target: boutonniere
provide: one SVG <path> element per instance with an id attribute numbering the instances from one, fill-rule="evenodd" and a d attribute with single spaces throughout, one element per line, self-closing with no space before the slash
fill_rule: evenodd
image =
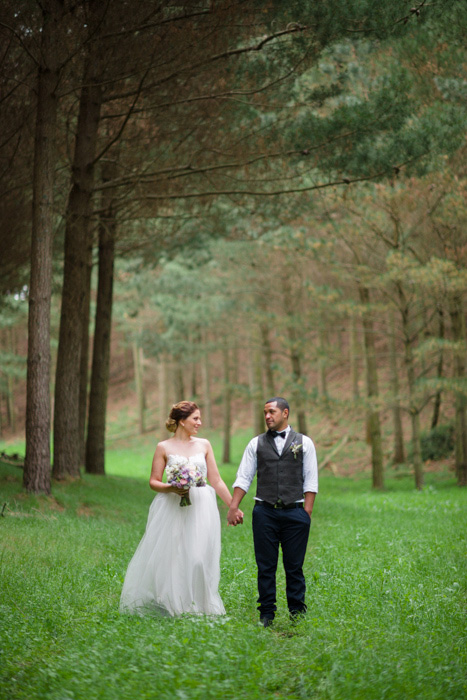
<path id="1" fill-rule="evenodd" d="M 297 455 L 303 447 L 304 446 L 300 443 L 293 443 L 290 448 L 294 456 L 294 459 L 297 459 Z"/>

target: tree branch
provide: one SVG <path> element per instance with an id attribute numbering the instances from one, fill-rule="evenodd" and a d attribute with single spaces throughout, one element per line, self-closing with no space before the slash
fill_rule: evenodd
<path id="1" fill-rule="evenodd" d="M 23 40 L 16 30 L 0 20 L 0 27 L 4 27 L 8 31 L 13 34 L 13 35 L 17 40 L 20 45 L 36 66 L 40 66 L 40 61 L 33 55 L 25 44 Z"/>
<path id="2" fill-rule="evenodd" d="M 345 185 L 346 186 L 354 183 L 374 180 L 389 173 L 388 169 L 372 175 L 353 179 L 345 178 L 309 186 L 287 189 L 266 191 L 250 190 L 223 190 L 187 193 L 168 194 L 149 194 L 138 198 L 142 200 L 164 200 L 183 199 L 200 198 L 239 195 L 257 197 L 270 197 L 285 194 L 298 194 L 326 188 Z"/>
<path id="3" fill-rule="evenodd" d="M 210 56 L 196 63 L 187 63 L 166 76 L 145 86 L 145 91 L 149 91 L 166 83 L 176 77 L 188 72 L 196 71 L 196 69 L 208 66 L 212 63 L 216 62 L 220 60 L 243 54 L 260 51 L 266 44 L 278 38 L 296 33 L 300 31 L 306 31 L 308 27 L 298 24 L 288 25 L 286 29 L 264 37 L 260 42 L 245 47 L 234 49 Z M 124 99 L 133 95 L 134 91 L 109 97 L 107 101 L 113 101 L 117 99 Z"/>

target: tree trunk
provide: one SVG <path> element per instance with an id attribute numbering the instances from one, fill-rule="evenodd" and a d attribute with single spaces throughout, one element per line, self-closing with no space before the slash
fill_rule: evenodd
<path id="1" fill-rule="evenodd" d="M 467 486 L 467 431 L 466 408 L 466 401 L 465 397 L 462 393 L 458 392 L 455 397 L 455 458 L 457 479 L 460 486 Z M 460 383 L 465 383 L 465 378 L 466 360 L 465 356 L 466 338 L 466 331 L 463 298 L 459 295 L 452 298 L 450 305 L 450 311 L 453 339 L 459 347 L 456 350 L 454 362 L 454 375 L 456 380 Z"/>
<path id="2" fill-rule="evenodd" d="M 405 461 L 405 456 L 403 432 L 402 424 L 401 409 L 399 398 L 399 379 L 397 359 L 396 336 L 396 329 L 395 316 L 392 310 L 390 314 L 389 337 L 389 348 L 391 392 L 393 397 L 393 404 L 392 408 L 393 418 L 393 438 L 394 442 L 393 449 L 393 464 L 403 464 Z"/>
<path id="3" fill-rule="evenodd" d="M 238 385 L 240 382 L 239 367 L 239 346 L 237 342 L 234 342 L 232 347 L 231 354 L 230 370 L 231 382 L 234 385 Z"/>
<path id="4" fill-rule="evenodd" d="M 372 456 L 372 486 L 376 489 L 384 489 L 384 472 L 381 429 L 379 413 L 374 408 L 372 404 L 378 397 L 379 393 L 373 323 L 366 312 L 363 317 L 364 344 L 366 361 L 367 394 L 370 404 L 367 416 L 367 425 L 371 442 Z M 370 301 L 369 290 L 363 287 L 359 287 L 359 292 L 361 303 L 368 307 Z"/>
<path id="5" fill-rule="evenodd" d="M 402 326 L 404 338 L 405 356 L 405 362 L 408 382 L 409 398 L 409 412 L 411 417 L 412 433 L 413 464 L 414 468 L 415 487 L 420 491 L 423 487 L 423 466 L 421 452 L 420 417 L 420 412 L 416 402 L 415 393 L 415 366 L 412 348 L 415 336 L 413 333 L 409 308 L 403 290 L 399 287 L 398 289 L 402 319 Z"/>
<path id="6" fill-rule="evenodd" d="M 306 415 L 303 405 L 303 399 L 302 395 L 303 389 L 303 380 L 301 364 L 301 356 L 297 351 L 293 350 L 291 354 L 291 359 L 293 379 L 294 385 L 296 388 L 294 393 L 296 406 L 297 406 L 298 431 L 303 434 L 307 434 Z"/>
<path id="7" fill-rule="evenodd" d="M 112 200 L 103 202 L 103 212 L 99 227 L 99 261 L 98 284 L 95 324 L 89 410 L 88 433 L 86 447 L 86 473 L 105 474 L 105 448 L 106 414 L 110 367 L 110 352 L 115 246 L 117 226 L 114 213 Z M 112 178 L 110 171 L 102 177 L 104 181 Z"/>
<path id="8" fill-rule="evenodd" d="M 264 432 L 264 416 L 263 412 L 265 399 L 263 394 L 262 377 L 261 350 L 259 346 L 253 341 L 250 350 L 250 363 L 249 367 L 250 373 L 250 391 L 252 399 L 252 413 L 254 434 L 257 435 Z"/>
<path id="9" fill-rule="evenodd" d="M 197 380 L 197 362 L 193 362 L 191 366 L 191 400 L 196 401 L 198 395 Z"/>
<path id="10" fill-rule="evenodd" d="M 86 295 L 87 261 L 86 255 L 89 243 L 94 167 L 102 97 L 100 87 L 85 84 L 89 71 L 85 71 L 84 83 L 81 93 L 72 176 L 72 185 L 67 208 L 65 234 L 65 258 L 60 327 L 56 375 L 54 418 L 54 459 L 53 476 L 58 479 L 69 476 L 79 476 L 80 456 L 79 410 L 80 370 L 83 320 Z"/>
<path id="11" fill-rule="evenodd" d="M 180 359 L 176 364 L 174 371 L 175 388 L 176 396 L 176 403 L 183 400 L 186 400 L 185 393 L 184 377 L 183 370 Z"/>
<path id="12" fill-rule="evenodd" d="M 275 396 L 275 385 L 272 348 L 270 337 L 270 331 L 268 325 L 264 323 L 260 323 L 260 330 L 265 373 L 266 391 L 267 396 L 263 397 L 265 402 L 267 399 Z"/>
<path id="13" fill-rule="evenodd" d="M 358 340 L 356 320 L 353 314 L 350 319 L 350 368 L 353 399 L 356 403 L 359 399 L 359 367 L 358 358 L 359 354 L 358 345 Z"/>
<path id="14" fill-rule="evenodd" d="M 289 344 L 293 383 L 292 396 L 297 412 L 298 431 L 303 434 L 307 434 L 306 419 L 306 415 L 303 403 L 304 388 L 304 379 L 302 373 L 302 355 L 294 317 L 290 316 L 287 320 L 287 332 Z M 286 310 L 297 308 L 297 304 L 293 302 L 289 279 L 286 277 L 282 277 L 282 286 L 284 297 L 284 306 Z"/>
<path id="15" fill-rule="evenodd" d="M 328 351 L 326 339 L 326 333 L 322 325 L 322 320 L 320 320 L 318 329 L 319 343 L 319 356 L 318 360 L 319 374 L 319 393 L 322 398 L 326 399 L 328 398 L 327 377 L 326 369 L 327 363 L 327 357 Z"/>
<path id="16" fill-rule="evenodd" d="M 438 390 L 435 397 L 433 412 L 431 423 L 431 429 L 435 428 L 438 425 L 441 405 L 441 390 Z M 438 338 L 444 341 L 445 335 L 444 313 L 442 307 L 438 307 Z M 436 376 L 441 379 L 443 375 L 444 357 L 443 349 L 441 349 L 439 353 Z"/>
<path id="17" fill-rule="evenodd" d="M 79 430 L 80 452 L 80 465 L 85 465 L 86 439 L 86 425 L 88 409 L 88 377 L 89 355 L 89 344 L 90 339 L 89 335 L 91 292 L 92 266 L 93 242 L 90 235 L 88 241 L 86 278 L 82 330 L 80 373 L 79 396 Z"/>
<path id="18" fill-rule="evenodd" d="M 230 463 L 231 455 L 230 449 L 231 443 L 231 392 L 232 394 L 230 379 L 230 360 L 228 348 L 224 348 L 223 353 L 224 384 L 223 401 L 223 455 L 222 459 L 223 463 Z"/>
<path id="19" fill-rule="evenodd" d="M 38 89 L 34 152 L 31 255 L 31 267 L 29 287 L 28 346 L 27 372 L 26 451 L 23 475 L 23 484 L 27 491 L 37 493 L 50 493 L 50 314 L 52 278 L 52 259 L 54 195 L 54 186 L 56 159 L 56 143 L 57 97 L 55 92 L 59 79 L 55 50 L 59 35 L 56 24 L 60 10 L 53 7 L 57 14 L 49 12 L 44 6 L 41 39 L 41 54 L 43 62 L 38 71 Z"/>
<path id="20" fill-rule="evenodd" d="M 292 394 L 297 411 L 298 431 L 303 434 L 307 434 L 306 419 L 306 414 L 303 405 L 303 398 L 302 394 L 304 389 L 303 382 L 301 357 L 296 336 L 295 329 L 289 321 L 288 332 L 290 347 L 290 354 L 293 382 L 293 387 Z"/>

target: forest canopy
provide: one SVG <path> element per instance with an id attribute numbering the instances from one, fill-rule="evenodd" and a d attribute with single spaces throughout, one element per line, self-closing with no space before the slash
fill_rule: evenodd
<path id="1" fill-rule="evenodd" d="M 359 415 L 370 442 L 373 487 L 383 488 L 385 461 L 381 422 L 390 420 L 393 443 L 390 459 L 399 464 L 410 457 L 417 489 L 423 486 L 422 429 L 435 430 L 443 419 L 452 427 L 458 483 L 467 483 L 465 288 L 467 246 L 465 196 L 466 7 L 464 2 L 315 2 L 208 2 L 60 0 L 3 2 L 0 9 L 1 62 L 0 217 L 0 297 L 2 422 L 14 429 L 24 394 L 26 449 L 24 484 L 27 490 L 50 492 L 52 478 L 105 472 L 105 435 L 112 338 L 118 333 L 132 352 L 140 409 L 140 429 L 144 430 L 144 365 L 148 360 L 158 379 L 156 393 L 162 415 L 173 399 L 196 397 L 212 424 L 216 402 L 223 406 L 224 458 L 228 462 L 232 403 L 240 398 L 256 431 L 261 430 L 261 405 L 266 393 L 290 395 L 299 430 L 306 433 L 307 415 L 314 406 L 344 405 Z"/>

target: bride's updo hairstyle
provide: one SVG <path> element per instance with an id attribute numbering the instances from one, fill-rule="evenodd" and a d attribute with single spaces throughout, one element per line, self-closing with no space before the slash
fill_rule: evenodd
<path id="1" fill-rule="evenodd" d="M 199 408 L 196 403 L 189 401 L 182 401 L 174 405 L 173 405 L 166 423 L 166 427 L 169 432 L 175 433 L 176 430 L 180 421 L 187 418 Z"/>

